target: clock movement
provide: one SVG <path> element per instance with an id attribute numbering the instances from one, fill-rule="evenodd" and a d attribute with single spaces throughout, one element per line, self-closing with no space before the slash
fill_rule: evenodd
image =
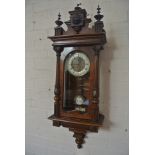
<path id="1" fill-rule="evenodd" d="M 102 126 L 104 116 L 99 113 L 99 54 L 103 47 L 106 42 L 106 34 L 104 28 L 103 30 L 104 24 L 101 20 L 104 16 L 100 14 L 100 9 L 99 5 L 97 9 L 97 14 L 94 16 L 95 20 L 94 25 L 90 29 L 89 24 L 91 20 L 88 16 L 86 10 L 81 8 L 79 3 L 73 11 L 69 11 L 70 16 L 69 20 L 64 22 L 67 26 L 67 30 L 65 31 L 62 26 L 61 16 L 59 12 L 58 18 L 55 22 L 57 26 L 55 28 L 55 35 L 47 37 L 52 40 L 53 44 L 52 43 L 53 48 L 56 53 L 57 60 L 56 67 L 56 79 L 54 93 L 55 94 L 54 101 L 54 114 L 48 118 L 53 121 L 53 125 L 58 127 L 61 126 L 68 128 L 70 131 L 74 132 L 75 142 L 77 143 L 77 147 L 81 148 L 87 131 L 96 132 L 98 131 L 98 128 Z"/>

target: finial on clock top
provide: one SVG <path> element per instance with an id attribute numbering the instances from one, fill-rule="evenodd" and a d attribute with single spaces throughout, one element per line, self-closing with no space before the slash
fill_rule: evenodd
<path id="1" fill-rule="evenodd" d="M 55 22 L 56 23 L 59 28 L 63 23 L 61 20 L 61 15 L 59 11 L 58 18 Z"/>
<path id="2" fill-rule="evenodd" d="M 78 2 L 77 7 L 78 7 L 83 4 L 79 3 Z"/>
<path id="3" fill-rule="evenodd" d="M 83 5 L 81 3 L 77 3 L 77 7 L 76 5 L 75 10 L 77 10 L 81 9 L 80 5 Z"/>
<path id="4" fill-rule="evenodd" d="M 101 13 L 100 9 L 101 10 L 100 6 L 98 4 L 97 11 L 97 15 L 94 16 L 94 18 L 98 21 L 100 21 L 104 16 L 99 13 Z"/>

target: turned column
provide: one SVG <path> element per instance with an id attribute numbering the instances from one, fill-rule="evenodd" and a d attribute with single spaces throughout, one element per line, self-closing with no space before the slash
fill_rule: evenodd
<path id="1" fill-rule="evenodd" d="M 92 106 L 95 107 L 94 112 L 92 113 L 94 114 L 93 118 L 94 116 L 93 120 L 95 121 L 99 119 L 99 104 L 98 106 L 99 102 L 99 98 L 98 100 L 99 96 L 99 53 L 102 48 L 102 46 L 95 46 L 94 49 L 94 56 L 95 54 L 94 63 L 94 78 L 93 82 L 94 80 L 93 87 L 93 98 L 92 103 L 96 105 Z M 95 118 L 96 118 L 95 120 L 94 119 Z"/>
<path id="2" fill-rule="evenodd" d="M 63 51 L 63 47 L 54 47 L 54 49 L 56 53 L 57 60 L 56 65 L 56 79 L 55 84 L 54 95 L 55 93 L 54 101 L 55 99 L 54 106 L 54 115 L 57 117 L 59 117 L 60 111 L 59 106 L 60 108 L 59 104 L 60 106 L 60 62 L 61 52 Z"/>

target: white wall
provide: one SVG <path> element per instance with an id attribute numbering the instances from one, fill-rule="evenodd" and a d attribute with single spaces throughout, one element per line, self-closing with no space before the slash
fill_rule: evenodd
<path id="1" fill-rule="evenodd" d="M 82 0 L 78 1 L 72 0 L 26 0 L 26 155 L 128 155 L 128 0 Z M 78 150 L 74 141 L 73 133 L 68 131 L 68 129 L 60 127 L 61 128 L 53 127 L 51 121 L 46 118 L 53 113 L 53 94 L 55 78 L 56 57 L 51 45 L 51 41 L 47 39 L 47 35 L 54 35 L 54 22 L 57 18 L 57 15 L 60 10 L 63 20 L 68 20 L 69 16 L 68 11 L 73 9 L 77 2 L 81 2 L 83 9 L 84 7 L 92 18 L 96 13 L 96 9 L 98 2 L 104 12 L 104 16 L 105 29 L 107 33 L 107 44 L 104 51 L 101 52 L 100 63 L 100 106 L 101 112 L 105 114 L 106 118 L 105 119 L 104 127 L 100 129 L 98 134 L 94 133 L 88 133 L 83 149 Z"/>

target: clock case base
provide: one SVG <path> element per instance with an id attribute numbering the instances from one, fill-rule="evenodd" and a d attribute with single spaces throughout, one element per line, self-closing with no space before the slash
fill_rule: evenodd
<path id="1" fill-rule="evenodd" d="M 76 144 L 77 142 L 77 147 L 80 148 L 82 148 L 82 144 L 84 143 L 84 139 L 86 135 L 86 133 L 89 131 L 98 133 L 96 132 L 98 132 L 98 128 L 103 126 L 102 125 L 104 119 L 104 115 L 100 114 L 99 117 L 99 121 L 95 121 L 95 122 L 87 120 L 83 120 L 74 118 L 62 117 L 57 117 L 53 115 L 48 118 L 48 119 L 53 121 L 53 126 L 59 127 L 62 126 L 70 129 L 68 130 L 71 131 L 74 133 L 73 136 L 75 139 Z"/>

